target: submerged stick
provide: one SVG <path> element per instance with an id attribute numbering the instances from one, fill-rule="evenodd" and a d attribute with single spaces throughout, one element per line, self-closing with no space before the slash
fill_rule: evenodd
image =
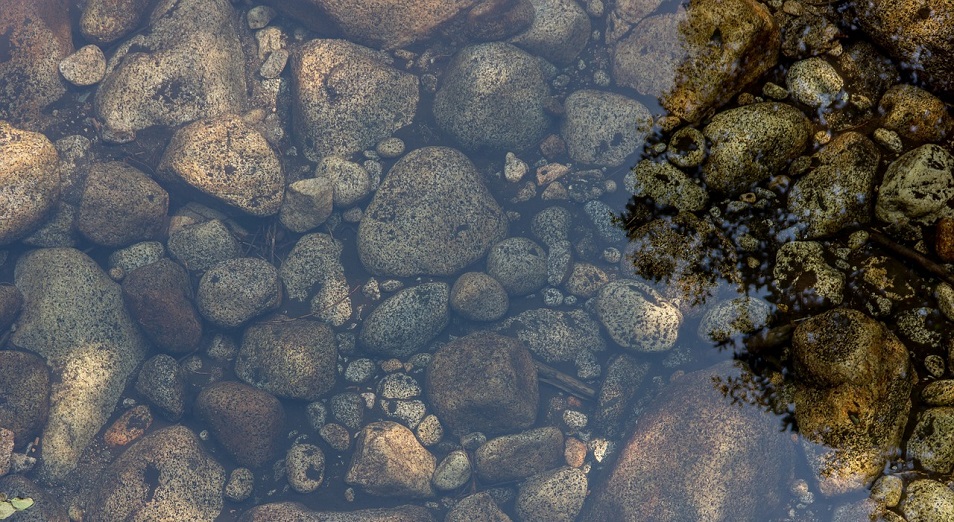
<path id="1" fill-rule="evenodd" d="M 896 254 L 920 265 L 921 267 L 950 285 L 954 287 L 954 275 L 942 265 L 932 260 L 926 256 L 915 250 L 895 242 L 883 233 L 870 229 L 864 229 L 872 240 Z"/>
<path id="2" fill-rule="evenodd" d="M 596 391 L 585 383 L 567 374 L 534 359 L 534 363 L 537 369 L 538 379 L 557 388 L 580 398 L 587 400 L 596 400 Z"/>

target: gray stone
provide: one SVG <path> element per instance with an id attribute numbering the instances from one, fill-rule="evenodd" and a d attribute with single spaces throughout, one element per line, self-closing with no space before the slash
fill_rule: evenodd
<path id="1" fill-rule="evenodd" d="M 378 395 L 384 399 L 408 399 L 418 397 L 421 393 L 421 388 L 419 383 L 412 377 L 405 373 L 399 372 L 389 374 L 378 383 Z"/>
<path id="2" fill-rule="evenodd" d="M 161 242 L 155 241 L 148 241 L 131 245 L 128 247 L 116 250 L 109 255 L 107 267 L 108 265 L 109 270 L 118 269 L 125 275 L 140 267 L 152 264 L 163 258 L 165 254 L 165 248 Z"/>
<path id="3" fill-rule="evenodd" d="M 315 169 L 315 177 L 325 177 L 330 180 L 333 186 L 333 196 L 334 206 L 341 208 L 347 208 L 366 198 L 371 193 L 372 187 L 370 175 L 364 167 L 356 163 L 348 161 L 338 156 L 327 156 L 320 159 Z"/>
<path id="4" fill-rule="evenodd" d="M 446 283 L 427 283 L 405 289 L 384 301 L 365 319 L 358 336 L 358 342 L 372 353 L 398 357 L 405 357 L 421 350 L 445 328 L 449 321 L 449 289 Z"/>
<path id="5" fill-rule="evenodd" d="M 413 430 L 416 429 L 427 413 L 426 405 L 420 400 L 401 400 L 383 399 L 378 401 L 378 407 L 386 419 L 399 422 Z"/>
<path id="6" fill-rule="evenodd" d="M 554 427 L 543 427 L 511 435 L 507 435 L 492 439 L 478 448 L 475 454 L 476 471 L 481 480 L 489 484 L 519 480 L 557 467 L 564 461 L 564 438 L 562 432 Z"/>
<path id="7" fill-rule="evenodd" d="M 60 497 L 37 484 L 22 474 L 17 473 L 0 477 L 0 489 L 10 498 L 20 497 L 33 499 L 34 503 L 27 511 L 17 513 L 17 517 L 26 522 L 68 522 L 70 519 L 66 508 L 62 506 Z"/>
<path id="8" fill-rule="evenodd" d="M 450 342 L 438 350 L 427 370 L 425 388 L 428 402 L 450 433 L 458 436 L 478 430 L 493 434 L 528 428 L 536 419 L 539 396 L 536 370 L 529 352 L 519 340 L 485 332 L 479 332 Z"/>
<path id="9" fill-rule="evenodd" d="M 168 247 L 170 255 L 187 269 L 193 271 L 206 271 L 221 262 L 240 257 L 242 253 L 242 246 L 221 220 L 215 219 L 186 227 L 170 235 L 168 242 Z"/>
<path id="10" fill-rule="evenodd" d="M 954 157 L 941 146 L 932 143 L 907 152 L 889 165 L 879 190 L 875 207 L 875 216 L 885 223 L 902 225 L 911 222 L 930 225 L 940 218 L 953 215 L 947 204 L 954 194 Z"/>
<path id="11" fill-rule="evenodd" d="M 415 434 L 423 446 L 428 447 L 434 446 L 442 440 L 444 433 L 443 427 L 437 416 L 431 414 L 424 417 L 415 429 Z"/>
<path id="12" fill-rule="evenodd" d="M 584 299 L 588 299 L 596 295 L 603 286 L 609 282 L 609 277 L 607 273 L 597 266 L 587 263 L 574 263 L 572 271 L 566 282 L 566 290 L 573 295 Z"/>
<path id="13" fill-rule="evenodd" d="M 571 274 L 571 270 L 573 266 L 572 244 L 568 241 L 564 240 L 555 243 L 550 246 L 547 257 L 547 283 L 554 286 L 559 286 L 563 284 Z"/>
<path id="14" fill-rule="evenodd" d="M 595 487 L 580 520 L 586 522 L 613 520 L 651 520 L 668 521 L 697 520 L 759 520 L 788 497 L 787 487 L 794 460 L 793 447 L 786 434 L 780 431 L 777 418 L 752 405 L 730 402 L 716 384 L 729 385 L 737 379 L 747 379 L 747 372 L 725 361 L 711 368 L 678 376 L 640 416 L 639 422 L 619 450 L 619 457 L 602 483 Z"/>
<path id="15" fill-rule="evenodd" d="M 229 500 L 236 502 L 241 502 L 247 499 L 252 495 L 254 487 L 254 475 L 248 468 L 241 467 L 233 469 L 230 473 L 225 486 L 224 496 Z"/>
<path id="16" fill-rule="evenodd" d="M 176 131 L 164 153 L 156 173 L 168 182 L 183 183 L 230 206 L 256 217 L 270 216 L 279 212 L 282 202 L 285 180 L 281 162 L 263 135 L 235 115 L 226 115 L 196 121 Z"/>
<path id="17" fill-rule="evenodd" d="M 567 241 L 572 217 L 570 213 L 566 208 L 558 206 L 551 206 L 537 213 L 533 218 L 531 225 L 531 231 L 539 240 L 549 247 L 551 247 L 555 244 L 563 241 Z"/>
<path id="18" fill-rule="evenodd" d="M 196 399 L 194 409 L 197 418 L 207 423 L 212 434 L 230 456 L 241 465 L 253 468 L 261 467 L 274 457 L 279 445 L 279 439 L 284 433 L 285 413 L 281 402 L 272 395 L 251 386 L 233 381 L 221 381 L 203 388 Z"/>
<path id="19" fill-rule="evenodd" d="M 285 227 L 294 232 L 303 233 L 315 228 L 324 223 L 332 213 L 333 208 L 334 186 L 329 178 L 319 177 L 317 178 L 309 178 L 297 181 L 287 187 L 279 214 L 280 220 Z"/>
<path id="20" fill-rule="evenodd" d="M 635 396 L 648 372 L 650 365 L 646 362 L 638 362 L 628 355 L 622 354 L 613 358 L 608 365 L 605 379 L 602 381 L 597 399 L 597 410 L 595 416 L 595 425 L 608 436 L 617 437 L 620 433 L 622 424 Z"/>
<path id="21" fill-rule="evenodd" d="M 461 487 L 470 480 L 473 470 L 470 460 L 466 452 L 462 450 L 455 450 L 448 454 L 436 467 L 432 480 L 432 484 L 437 490 L 444 491 L 451 491 Z"/>
<path id="22" fill-rule="evenodd" d="M 58 200 L 60 179 L 60 173 L 58 169 L 59 157 L 54 144 L 42 134 L 19 129 L 0 120 L 0 154 L 4 159 L 0 167 L 0 213 L 5 217 L 0 224 L 0 245 L 11 243 L 33 232 L 43 222 Z"/>
<path id="23" fill-rule="evenodd" d="M 151 13 L 148 29 L 124 41 L 113 53 L 107 65 L 107 75 L 96 91 L 94 105 L 97 118 L 105 125 L 101 132 L 107 140 L 123 142 L 134 140 L 137 131 L 156 125 L 174 126 L 194 120 L 241 112 L 246 97 L 245 58 L 238 36 L 233 8 L 227 0 L 162 0 Z M 223 152 L 229 148 L 218 145 L 213 150 Z"/>
<path id="24" fill-rule="evenodd" d="M 813 157 L 819 165 L 796 181 L 788 196 L 788 211 L 799 219 L 804 228 L 799 237 L 812 238 L 831 235 L 850 225 L 865 225 L 871 220 L 871 210 L 874 197 L 874 182 L 880 159 L 877 147 L 867 138 L 855 132 L 846 132 L 838 136 Z"/>
<path id="25" fill-rule="evenodd" d="M 282 288 L 277 269 L 263 259 L 247 257 L 227 260 L 217 264 L 205 273 L 199 282 L 196 298 L 199 311 L 207 319 L 218 326 L 226 328 L 234 328 L 259 315 L 278 306 L 281 300 Z"/>
<path id="26" fill-rule="evenodd" d="M 509 308 L 509 299 L 506 291 L 498 280 L 482 272 L 468 272 L 461 275 L 454 284 L 450 292 L 450 307 L 466 319 L 478 321 L 493 321 L 502 318 Z"/>
<path id="27" fill-rule="evenodd" d="M 372 423 L 364 427 L 357 437 L 356 447 L 345 480 L 347 484 L 360 487 L 369 494 L 377 496 L 416 498 L 434 497 L 435 493 L 431 485 L 431 479 L 436 466 L 436 458 L 418 442 L 413 433 L 407 428 L 397 423 L 385 421 Z"/>
<path id="28" fill-rule="evenodd" d="M 704 180 L 710 188 L 733 195 L 745 192 L 754 184 L 768 179 L 803 151 L 808 141 L 811 126 L 807 117 L 792 106 L 776 102 L 754 103 L 717 114 L 703 130 L 706 137 L 712 142 L 709 157 L 703 167 Z"/>
<path id="29" fill-rule="evenodd" d="M 634 182 L 634 195 L 638 197 L 650 197 L 657 206 L 671 206 L 682 212 L 697 212 L 705 209 L 708 202 L 708 195 L 704 189 L 680 170 L 666 162 L 658 163 L 651 160 L 644 160 L 639 162 L 632 171 Z"/>
<path id="30" fill-rule="evenodd" d="M 351 441 L 351 435 L 347 428 L 339 424 L 333 423 L 328 423 L 321 427 L 318 431 L 319 436 L 333 449 L 339 452 L 345 452 L 350 449 Z"/>
<path id="31" fill-rule="evenodd" d="M 274 9 L 265 5 L 259 5 L 250 9 L 246 14 L 246 22 L 251 30 L 261 29 L 267 26 L 277 15 Z"/>
<path id="32" fill-rule="evenodd" d="M 909 483 L 905 489 L 906 496 L 901 505 L 901 510 L 907 522 L 941 522 L 954 519 L 954 492 L 946 485 L 938 481 L 927 479 L 919 479 Z"/>
<path id="33" fill-rule="evenodd" d="M 317 318 L 327 322 L 334 326 L 342 326 L 352 315 L 352 303 L 350 297 L 350 288 L 341 262 L 342 244 L 327 234 L 314 233 L 303 236 L 281 264 L 280 274 L 290 300 L 303 301 L 316 289 L 311 301 L 311 312 Z"/>
<path id="34" fill-rule="evenodd" d="M 59 71 L 67 81 L 74 85 L 82 87 L 93 85 L 99 82 L 104 78 L 106 70 L 106 59 L 101 49 L 95 45 L 86 45 L 63 59 L 58 66 Z"/>
<path id="35" fill-rule="evenodd" d="M 305 494 L 316 491 L 321 485 L 324 479 L 325 457 L 321 449 L 317 446 L 311 444 L 295 443 L 288 451 L 285 458 L 286 471 L 289 484 L 296 492 Z"/>
<path id="36" fill-rule="evenodd" d="M 149 346 L 126 310 L 119 285 L 112 281 L 93 260 L 78 250 L 53 248 L 32 251 L 21 257 L 15 270 L 15 284 L 23 294 L 24 306 L 10 341 L 14 347 L 32 351 L 47 359 L 47 364 L 54 369 L 50 415 L 43 433 L 43 459 L 40 472 L 46 481 L 57 482 L 74 468 L 82 452 L 109 419 L 131 374 L 145 358 Z"/>
<path id="37" fill-rule="evenodd" d="M 678 308 L 664 299 L 647 285 L 637 280 L 629 279 L 612 282 L 606 285 L 601 289 L 594 302 L 594 312 L 613 340 L 622 347 L 642 352 L 655 352 L 668 350 L 674 347 L 683 318 Z"/>
<path id="38" fill-rule="evenodd" d="M 323 156 L 335 155 L 345 157 L 374 146 L 377 142 L 410 123 L 415 115 L 419 98 L 417 77 L 391 67 L 385 55 L 371 49 L 343 40 L 314 39 L 304 44 L 292 56 L 292 73 L 293 131 L 307 158 L 316 162 Z"/>
<path id="39" fill-rule="evenodd" d="M 434 100 L 434 114 L 439 126 L 468 149 L 490 148 L 519 151 L 529 147 L 543 138 L 550 120 L 544 110 L 544 101 L 550 92 L 538 60 L 510 44 L 495 42 L 467 47 L 458 53 L 449 66 Z"/>
<path id="40" fill-rule="evenodd" d="M 374 274 L 387 276 L 452 275 L 483 256 L 491 246 L 506 236 L 508 223 L 504 213 L 481 181 L 472 163 L 458 150 L 440 147 L 428 147 L 410 152 L 394 164 L 367 208 L 358 230 L 358 251 L 362 264 Z"/>
<path id="41" fill-rule="evenodd" d="M 521 237 L 510 237 L 493 246 L 487 256 L 487 273 L 501 284 L 508 294 L 515 297 L 532 293 L 540 289 L 547 283 L 547 259 L 546 252 L 537 244 L 529 239 Z"/>
<path id="42" fill-rule="evenodd" d="M 942 474 L 948 474 L 954 467 L 954 407 L 935 407 L 919 412 L 916 425 L 906 444 L 906 455 L 911 458 L 927 471 Z"/>
<path id="43" fill-rule="evenodd" d="M 213 521 L 219 516 L 223 507 L 223 489 L 226 477 L 223 467 L 204 451 L 197 436 L 184 426 L 171 426 L 154 432 L 139 440 L 110 465 L 88 502 L 84 516 L 94 520 L 105 520 L 117 517 L 126 520 L 178 520 Z"/>
<path id="44" fill-rule="evenodd" d="M 291 53 L 285 49 L 277 49 L 269 53 L 267 57 L 259 69 L 259 73 L 263 78 L 270 79 L 274 79 L 279 77 L 287 65 Z"/>
<path id="45" fill-rule="evenodd" d="M 445 518 L 445 522 L 510 522 L 511 520 L 497 505 L 491 495 L 485 491 L 483 491 L 463 498 L 448 512 Z"/>
<path id="46" fill-rule="evenodd" d="M 377 367 L 371 359 L 361 358 L 350 362 L 345 369 L 344 376 L 347 381 L 357 384 L 361 384 L 367 382 L 373 377 Z"/>
<path id="47" fill-rule="evenodd" d="M 168 420 L 175 422 L 179 420 L 185 412 L 186 382 L 186 374 L 172 356 L 165 354 L 161 354 L 148 359 L 143 365 L 139 372 L 135 385 L 136 391 L 157 408 Z"/>
<path id="48" fill-rule="evenodd" d="M 589 39 L 591 26 L 588 16 L 575 0 L 530 0 L 534 12 L 531 25 L 528 29 L 512 38 L 511 42 L 560 66 L 570 65 L 583 49 Z"/>
<path id="49" fill-rule="evenodd" d="M 608 243 L 620 243 L 626 240 L 626 232 L 614 221 L 617 211 L 602 201 L 598 200 L 593 200 L 587 202 L 584 206 L 584 211 L 601 238 Z"/>
<path id="50" fill-rule="evenodd" d="M 330 401 L 331 412 L 335 419 L 345 426 L 353 430 L 359 430 L 363 423 L 366 405 L 364 400 L 361 395 L 351 392 L 344 392 L 333 396 Z"/>
<path id="51" fill-rule="evenodd" d="M 283 316 L 251 325 L 245 329 L 240 350 L 235 361 L 235 374 L 243 381 L 280 397 L 312 401 L 329 392 L 334 387 L 337 375 L 337 349 L 334 333 L 328 325 L 306 319 L 291 320 Z"/>
<path id="52" fill-rule="evenodd" d="M 704 315 L 697 330 L 699 338 L 705 342 L 726 343 L 740 343 L 743 335 L 754 333 L 768 326 L 773 310 L 772 305 L 764 300 L 756 297 L 744 296 L 718 302 L 711 306 Z"/>
<path id="53" fill-rule="evenodd" d="M 80 206 L 77 228 L 88 240 L 101 245 L 113 247 L 123 246 L 139 241 L 154 239 L 164 230 L 169 201 L 168 193 L 147 175 L 123 162 L 96 163 L 91 166 Z"/>
<path id="54" fill-rule="evenodd" d="M 833 66 L 819 56 L 794 62 L 787 73 L 786 84 L 793 97 L 798 101 L 813 108 L 824 110 L 841 100 L 844 81 Z"/>
<path id="55" fill-rule="evenodd" d="M 819 490 L 826 495 L 835 495 L 866 488 L 883 471 L 886 459 L 899 446 L 911 406 L 911 390 L 918 377 L 910 364 L 907 348 L 885 326 L 860 312 L 848 309 L 835 309 L 802 322 L 795 329 L 792 341 L 792 357 L 797 378 L 794 397 L 796 417 L 810 465 L 819 479 Z"/>
<path id="56" fill-rule="evenodd" d="M 606 348 L 599 328 L 599 324 L 582 310 L 553 310 L 545 308 L 539 308 L 526 311 L 503 322 L 498 328 L 498 332 L 518 338 L 536 355 L 549 363 L 572 361 L 582 352 L 587 351 L 601 352 Z"/>
<path id="57" fill-rule="evenodd" d="M 590 164 L 613 167 L 621 165 L 630 155 L 641 150 L 653 124 L 652 117 L 646 107 L 633 99 L 618 94 L 591 90 L 579 90 L 568 96 L 564 103 L 565 113 L 561 128 L 561 134 L 566 142 L 568 153 L 574 161 Z"/>
<path id="58" fill-rule="evenodd" d="M 585 473 L 581 469 L 565 466 L 555 470 L 544 472 L 530 477 L 520 486 L 515 505 L 518 518 L 523 522 L 572 522 L 576 520 L 586 498 L 588 481 Z"/>

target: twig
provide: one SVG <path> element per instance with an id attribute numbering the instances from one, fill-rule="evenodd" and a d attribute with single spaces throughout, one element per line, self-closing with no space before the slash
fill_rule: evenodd
<path id="1" fill-rule="evenodd" d="M 916 263 L 926 270 L 950 285 L 954 287 L 954 275 L 944 267 L 918 252 L 910 248 L 895 242 L 882 233 L 871 229 L 865 229 L 871 239 L 880 245 L 898 255 Z"/>
<path id="2" fill-rule="evenodd" d="M 585 400 L 596 400 L 596 394 L 595 390 L 579 380 L 539 361 L 534 359 L 534 363 L 537 369 L 539 381 L 540 380 L 566 392 Z"/>

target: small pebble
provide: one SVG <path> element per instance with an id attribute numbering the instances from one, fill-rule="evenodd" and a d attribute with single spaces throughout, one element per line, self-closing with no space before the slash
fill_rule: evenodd
<path id="1" fill-rule="evenodd" d="M 939 378 L 943 376 L 945 371 L 945 365 L 944 360 L 940 355 L 932 354 L 926 357 L 924 361 L 925 367 L 930 375 L 935 378 Z"/>
<path id="2" fill-rule="evenodd" d="M 565 460 L 569 466 L 577 468 L 583 466 L 587 452 L 586 444 L 574 437 L 569 437 L 565 439 Z"/>
<path id="3" fill-rule="evenodd" d="M 771 82 L 767 82 L 763 87 L 762 91 L 765 96 L 772 99 L 778 100 L 782 100 L 788 97 L 789 93 L 785 88 L 781 86 Z"/>
<path id="4" fill-rule="evenodd" d="M 225 497 L 234 502 L 243 502 L 251 496 L 254 486 L 254 476 L 251 470 L 241 467 L 233 470 L 230 474 L 225 487 Z"/>
<path id="5" fill-rule="evenodd" d="M 903 489 L 903 479 L 894 475 L 883 475 L 872 486 L 870 495 L 872 499 L 882 502 L 889 508 L 897 506 L 900 500 Z"/>
<path id="6" fill-rule="evenodd" d="M 106 59 L 101 49 L 95 45 L 86 45 L 68 56 L 59 63 L 59 71 L 66 80 L 76 86 L 89 86 L 98 83 L 104 78 L 106 70 Z"/>
<path id="7" fill-rule="evenodd" d="M 469 451 L 475 450 L 486 443 L 487 439 L 486 435 L 480 432 L 471 432 L 473 433 L 466 434 L 461 437 L 461 446 L 465 449 Z"/>
<path id="8" fill-rule="evenodd" d="M 347 365 L 344 376 L 350 382 L 357 384 L 361 384 L 370 380 L 373 376 L 376 369 L 376 366 L 371 359 L 361 358 L 352 361 Z"/>
<path id="9" fill-rule="evenodd" d="M 375 150 L 382 158 L 396 158 L 402 155 L 405 150 L 405 144 L 403 140 L 395 137 L 389 137 L 377 143 Z"/>
<path id="10" fill-rule="evenodd" d="M 344 452 L 348 450 L 350 446 L 351 435 L 347 429 L 340 424 L 334 423 L 330 423 L 321 427 L 318 433 L 321 438 L 331 447 L 337 451 Z"/>
<path id="11" fill-rule="evenodd" d="M 267 26 L 276 16 L 276 12 L 270 6 L 256 6 L 249 10 L 246 16 L 246 20 L 249 28 L 253 30 L 261 29 Z"/>

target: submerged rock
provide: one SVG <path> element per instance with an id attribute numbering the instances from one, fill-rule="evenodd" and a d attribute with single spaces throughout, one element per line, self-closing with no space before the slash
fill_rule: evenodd
<path id="1" fill-rule="evenodd" d="M 622 347 L 642 352 L 655 352 L 669 350 L 674 346 L 683 317 L 678 308 L 664 299 L 656 292 L 639 280 L 629 279 L 609 283 L 601 289 L 594 302 L 594 312 L 613 340 Z"/>
<path id="2" fill-rule="evenodd" d="M 33 232 L 42 222 L 54 207 L 58 199 L 60 186 L 59 156 L 52 142 L 42 134 L 19 129 L 0 120 L 0 195 L 0 215 L 4 216 L 0 224 L 0 245 L 8 244 Z"/>
<path id="3" fill-rule="evenodd" d="M 954 196 L 954 157 L 941 146 L 933 144 L 927 144 L 904 154 L 889 165 L 879 190 L 874 212 L 879 220 L 889 224 L 902 225 L 912 221 L 923 224 L 932 224 L 942 217 L 953 215 L 948 203 Z"/>
<path id="4" fill-rule="evenodd" d="M 652 116 L 644 105 L 630 98 L 614 93 L 591 90 L 579 90 L 569 95 L 564 103 L 565 113 L 560 133 L 567 142 L 567 148 L 571 159 L 584 163 L 613 167 L 622 165 L 629 155 L 641 150 L 652 127 Z"/>
<path id="5" fill-rule="evenodd" d="M 737 403 L 729 393 L 736 393 L 751 385 L 751 374 L 727 361 L 705 370 L 689 373 L 675 379 L 641 416 L 635 430 L 622 448 L 618 459 L 604 483 L 596 487 L 580 520 L 587 522 L 610 520 L 646 520 L 669 521 L 698 520 L 723 521 L 765 520 L 778 507 L 792 470 L 794 454 L 786 435 L 780 431 L 777 418 L 764 412 L 754 404 Z"/>
<path id="6" fill-rule="evenodd" d="M 361 509 L 348 512 L 313 511 L 300 504 L 294 502 L 264 503 L 247 511 L 239 518 L 239 522 L 274 522 L 280 520 L 297 521 L 348 522 L 437 522 L 429 510 L 423 507 L 408 505 L 390 508 Z"/>
<path id="7" fill-rule="evenodd" d="M 867 487 L 883 470 L 886 461 L 899 451 L 901 439 L 911 406 L 911 390 L 918 377 L 910 364 L 907 348 L 884 325 L 857 311 L 846 309 L 835 309 L 802 322 L 795 329 L 792 341 L 795 376 L 795 414 L 809 461 L 819 480 L 819 488 L 824 495 L 837 495 Z"/>
<path id="8" fill-rule="evenodd" d="M 520 339 L 535 355 L 548 362 L 563 362 L 575 360 L 584 352 L 599 352 L 605 350 L 605 344 L 597 322 L 583 310 L 555 310 L 547 308 L 538 308 L 525 311 L 502 322 L 497 331 Z"/>
<path id="9" fill-rule="evenodd" d="M 79 231 L 92 242 L 109 247 L 118 247 L 141 241 L 155 239 L 164 231 L 169 202 L 169 196 L 167 192 L 143 172 L 122 162 L 95 163 L 91 166 L 83 193 L 76 225 Z"/>
<path id="10" fill-rule="evenodd" d="M 328 322 L 334 326 L 342 326 L 352 315 L 352 306 L 348 284 L 341 261 L 342 244 L 327 234 L 314 233 L 303 236 L 288 255 L 281 266 L 280 275 L 289 297 L 295 301 L 304 301 L 314 289 L 310 308 L 315 317 Z"/>
<path id="11" fill-rule="evenodd" d="M 512 38 L 511 42 L 560 66 L 570 65 L 583 49 L 589 39 L 591 28 L 590 19 L 576 0 L 530 0 L 533 14 L 531 25 L 528 29 Z"/>
<path id="12" fill-rule="evenodd" d="M 358 335 L 358 342 L 370 352 L 395 357 L 405 357 L 421 350 L 445 328 L 449 321 L 449 289 L 446 283 L 427 283 L 405 289 L 384 301 L 366 318 Z"/>
<path id="13" fill-rule="evenodd" d="M 431 479 L 436 466 L 436 458 L 421 445 L 409 429 L 395 422 L 384 421 L 372 423 L 364 427 L 357 437 L 356 446 L 345 480 L 347 484 L 360 486 L 371 495 L 394 497 L 423 498 L 435 496 L 435 492 L 431 484 Z"/>
<path id="14" fill-rule="evenodd" d="M 235 373 L 243 381 L 277 396 L 311 401 L 329 392 L 334 386 L 337 375 L 337 352 L 334 333 L 328 325 L 306 319 L 290 319 L 280 316 L 273 319 L 249 326 L 243 335 L 241 347 L 235 361 Z"/>
<path id="15" fill-rule="evenodd" d="M 272 395 L 259 389 L 242 383 L 231 381 L 222 381 L 203 388 L 196 399 L 194 408 L 197 417 L 207 423 L 212 434 L 232 458 L 241 465 L 256 468 L 262 466 L 275 456 L 285 423 L 285 411 L 280 401 Z"/>
<path id="16" fill-rule="evenodd" d="M 510 435 L 502 436 L 488 441 L 477 449 L 475 456 L 476 470 L 482 481 L 491 484 L 519 480 L 556 468 L 563 462 L 564 452 L 564 437 L 561 431 L 554 427 L 544 427 Z"/>

